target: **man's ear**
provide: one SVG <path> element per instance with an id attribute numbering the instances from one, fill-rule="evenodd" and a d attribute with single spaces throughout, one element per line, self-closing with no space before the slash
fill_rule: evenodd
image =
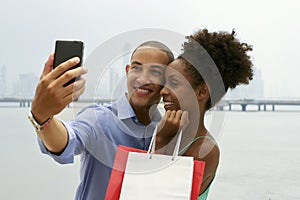
<path id="1" fill-rule="evenodd" d="M 126 66 L 126 74 L 127 76 L 130 69 L 130 65 L 128 63 Z"/>
<path id="2" fill-rule="evenodd" d="M 202 100 L 207 98 L 208 96 L 209 98 L 209 90 L 207 85 L 206 84 L 202 84 L 200 85 L 195 89 L 196 95 L 198 99 L 198 100 Z"/>

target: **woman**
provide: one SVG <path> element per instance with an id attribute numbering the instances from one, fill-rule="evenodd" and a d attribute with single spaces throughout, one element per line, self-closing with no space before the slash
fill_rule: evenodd
<path id="1" fill-rule="evenodd" d="M 235 32 L 230 33 L 224 32 L 210 32 L 206 29 L 198 31 L 192 35 L 187 37 L 188 41 L 183 44 L 183 53 L 175 60 L 171 63 L 166 71 L 166 85 L 161 91 L 166 112 L 160 127 L 164 126 L 161 131 L 157 134 L 157 148 L 165 153 L 174 148 L 174 143 L 179 126 L 181 126 L 183 133 L 181 145 L 181 154 L 185 156 L 193 156 L 196 160 L 200 160 L 206 162 L 205 170 L 198 200 L 206 199 L 208 194 L 211 183 L 214 179 L 219 162 L 219 157 L 220 151 L 216 142 L 205 126 L 204 122 L 205 112 L 213 107 L 226 93 L 229 88 L 233 89 L 240 84 L 248 84 L 253 76 L 252 63 L 247 52 L 252 50 L 252 47 L 245 43 L 241 43 L 235 36 Z"/>

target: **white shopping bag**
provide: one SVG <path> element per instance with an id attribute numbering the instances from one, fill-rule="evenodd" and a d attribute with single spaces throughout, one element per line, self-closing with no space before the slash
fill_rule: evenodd
<path id="1" fill-rule="evenodd" d="M 181 139 L 182 132 L 179 133 L 176 145 L 172 156 L 155 154 L 154 155 L 156 130 L 155 131 L 147 153 L 129 152 L 122 186 L 120 196 L 120 200 L 189 200 L 191 197 L 193 174 L 194 161 L 193 157 L 182 156 L 178 156 L 178 151 Z"/>

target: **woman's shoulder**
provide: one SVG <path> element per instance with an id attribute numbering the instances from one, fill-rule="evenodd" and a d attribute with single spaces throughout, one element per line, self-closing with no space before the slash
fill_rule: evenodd
<path id="1" fill-rule="evenodd" d="M 210 184 L 213 180 L 215 176 L 219 163 L 220 154 L 220 150 L 218 145 L 214 138 L 208 135 L 204 137 L 197 140 L 190 149 L 192 150 L 193 157 L 197 160 L 204 161 L 205 163 L 205 172 L 203 178 L 203 180 L 200 192 L 202 193 L 208 188 Z"/>
<path id="2" fill-rule="evenodd" d="M 208 134 L 204 136 L 200 136 L 195 139 L 197 139 L 190 147 L 186 153 L 193 154 L 193 157 L 197 160 L 204 161 L 202 160 L 207 161 L 214 160 L 218 162 L 219 161 L 220 151 L 219 147 L 217 143 L 213 137 L 209 134 Z"/>

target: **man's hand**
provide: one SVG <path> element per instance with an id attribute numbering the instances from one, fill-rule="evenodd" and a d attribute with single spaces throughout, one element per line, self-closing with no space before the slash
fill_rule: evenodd
<path id="1" fill-rule="evenodd" d="M 52 69 L 53 66 L 54 56 L 52 53 L 45 64 L 44 69 L 40 78 L 32 104 L 32 112 L 37 121 L 41 123 L 48 119 L 50 117 L 55 115 L 59 113 L 74 99 L 76 99 L 84 92 L 85 80 L 81 78 L 75 82 L 65 87 L 63 85 L 73 78 L 87 73 L 87 70 L 82 67 L 80 67 L 70 70 L 68 70 L 80 62 L 79 58 L 73 58 L 61 64 L 54 69 Z"/>

